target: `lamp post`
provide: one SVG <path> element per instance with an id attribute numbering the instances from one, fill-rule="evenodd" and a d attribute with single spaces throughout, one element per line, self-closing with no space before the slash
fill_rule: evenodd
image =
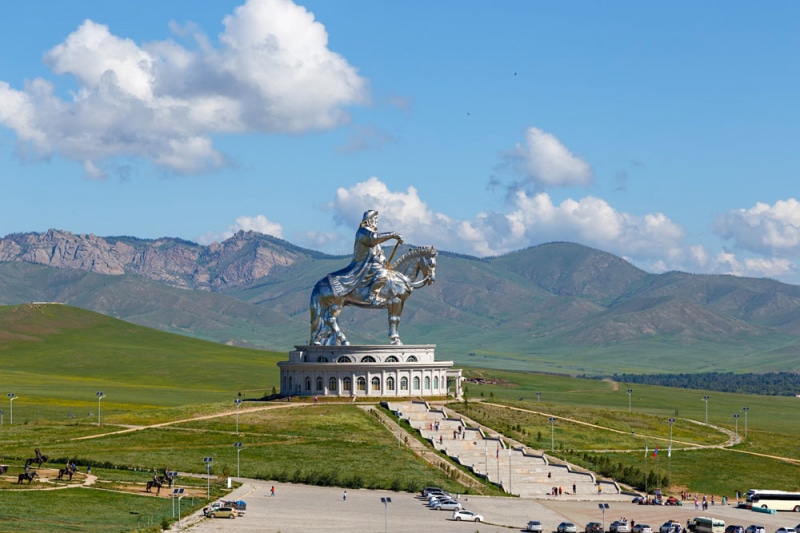
<path id="1" fill-rule="evenodd" d="M 213 457 L 204 457 L 203 460 L 206 466 L 207 472 L 207 500 L 210 501 L 210 466 L 213 461 Z"/>
<path id="2" fill-rule="evenodd" d="M 392 502 L 392 501 L 390 497 L 381 497 L 381 501 L 384 505 L 385 511 L 385 532 L 388 533 L 388 504 Z"/>
<path id="3" fill-rule="evenodd" d="M 13 425 L 13 401 L 18 398 L 15 394 L 16 393 L 8 393 L 9 402 L 10 406 L 9 415 L 10 413 L 10 425 Z"/>
<path id="4" fill-rule="evenodd" d="M 238 436 L 239 432 L 239 408 L 242 402 L 241 398 L 236 398 L 234 401 L 236 409 L 236 433 Z"/>
<path id="5" fill-rule="evenodd" d="M 706 395 L 701 399 L 705 402 L 705 423 L 708 423 L 708 402 L 710 398 L 710 396 Z"/>
<path id="6" fill-rule="evenodd" d="M 750 408 L 748 407 L 743 407 L 742 410 L 744 413 L 744 434 L 745 440 L 747 437 L 747 426 L 748 428 L 747 419 L 747 415 Z"/>
<path id="7" fill-rule="evenodd" d="M 105 397 L 104 392 L 100 391 L 99 390 L 96 394 L 98 401 L 97 423 L 98 427 L 102 424 L 100 419 L 101 415 L 100 408 L 100 404 L 101 400 Z"/>
<path id="8" fill-rule="evenodd" d="M 241 442 L 237 442 L 233 444 L 236 449 L 237 453 L 237 478 L 240 478 L 240 453 L 243 448 L 242 449 L 242 444 Z"/>
<path id="9" fill-rule="evenodd" d="M 738 420 L 740 416 L 740 414 L 739 413 L 735 413 L 733 416 L 735 420 L 736 425 L 735 426 L 736 429 L 735 430 L 736 437 L 738 440 Z"/>
<path id="10" fill-rule="evenodd" d="M 2 427 L 4 418 L 5 410 L 0 410 L 0 427 L 1 425 Z"/>
<path id="11" fill-rule="evenodd" d="M 628 388 L 626 391 L 627 394 L 629 399 L 629 412 L 630 414 L 632 410 L 631 403 L 631 397 L 633 390 L 634 389 Z"/>
<path id="12" fill-rule="evenodd" d="M 554 422 L 556 421 L 556 417 L 550 417 L 549 420 L 551 427 L 551 452 L 554 452 Z"/>
<path id="13" fill-rule="evenodd" d="M 670 438 L 668 450 L 668 480 L 671 476 L 671 453 L 672 445 L 673 425 L 677 419 L 673 418 L 669 418 L 668 421 L 670 425 Z"/>
<path id="14" fill-rule="evenodd" d="M 537 399 L 537 403 L 539 403 L 541 398 L 542 392 L 536 392 Z"/>
<path id="15" fill-rule="evenodd" d="M 178 531 L 182 530 L 181 529 L 181 500 L 184 495 L 184 488 L 175 488 L 172 495 L 173 503 L 173 518 L 175 514 L 175 505 L 174 507 L 175 496 L 178 496 Z"/>
<path id="16" fill-rule="evenodd" d="M 599 503 L 598 506 L 601 509 L 602 513 L 602 517 L 603 531 L 605 531 L 605 517 L 604 519 L 605 514 L 605 510 L 609 508 L 609 507 L 608 503 Z"/>

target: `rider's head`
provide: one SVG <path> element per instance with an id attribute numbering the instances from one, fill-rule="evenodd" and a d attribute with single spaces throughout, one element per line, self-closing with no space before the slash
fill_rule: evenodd
<path id="1" fill-rule="evenodd" d="M 374 210 L 368 210 L 364 213 L 360 227 L 367 227 L 373 230 L 377 230 L 378 215 L 378 211 Z"/>

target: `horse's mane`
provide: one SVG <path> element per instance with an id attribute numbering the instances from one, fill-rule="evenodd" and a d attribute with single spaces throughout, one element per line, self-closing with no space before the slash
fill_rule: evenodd
<path id="1" fill-rule="evenodd" d="M 432 246 L 422 246 L 418 247 L 415 247 L 404 254 L 389 267 L 395 269 L 408 262 L 414 260 L 419 256 L 435 256 L 437 253 L 436 249 Z"/>

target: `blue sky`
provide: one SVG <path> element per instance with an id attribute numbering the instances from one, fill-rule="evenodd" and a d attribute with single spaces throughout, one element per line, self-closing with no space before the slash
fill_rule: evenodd
<path id="1" fill-rule="evenodd" d="M 496 255 L 551 241 L 577 242 L 617 254 L 649 272 L 677 270 L 774 278 L 800 284 L 800 203 L 797 199 L 800 174 L 800 2 L 751 2 L 428 2 L 312 1 L 296 4 L 283 0 L 219 1 L 29 1 L 0 6 L 0 183 L 4 196 L 0 235 L 53 228 L 102 236 L 178 237 L 206 244 L 224 239 L 241 228 L 262 231 L 308 248 L 347 254 L 363 210 L 379 209 L 382 230 L 401 232 L 407 242 L 478 256 Z"/>

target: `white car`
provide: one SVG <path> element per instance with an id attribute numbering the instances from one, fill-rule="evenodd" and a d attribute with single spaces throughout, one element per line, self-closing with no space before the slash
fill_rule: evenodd
<path id="1" fill-rule="evenodd" d="M 452 518 L 457 521 L 462 521 L 462 520 L 478 522 L 483 522 L 483 516 L 466 510 L 461 509 L 454 511 Z"/>
<path id="2" fill-rule="evenodd" d="M 557 533 L 577 533 L 577 527 L 574 523 L 570 522 L 563 522 L 558 525 L 556 529 Z"/>
<path id="3" fill-rule="evenodd" d="M 612 533 L 630 533 L 630 528 L 628 522 L 619 520 L 611 523 L 609 530 Z M 760 532 L 763 533 L 765 532 Z"/>
<path id="4" fill-rule="evenodd" d="M 751 524 L 745 529 L 745 533 L 766 533 L 766 530 L 764 526 L 760 525 Z"/>
<path id="5" fill-rule="evenodd" d="M 674 520 L 669 520 L 661 525 L 659 529 L 659 533 L 673 533 L 677 526 L 681 526 L 679 522 Z"/>
<path id="6" fill-rule="evenodd" d="M 541 522 L 537 520 L 532 520 L 528 522 L 526 527 L 526 531 L 533 532 L 542 533 L 543 531 L 543 527 Z"/>
<path id="7" fill-rule="evenodd" d="M 651 527 L 647 524 L 642 524 L 638 523 L 632 527 L 631 533 L 653 533 Z"/>

